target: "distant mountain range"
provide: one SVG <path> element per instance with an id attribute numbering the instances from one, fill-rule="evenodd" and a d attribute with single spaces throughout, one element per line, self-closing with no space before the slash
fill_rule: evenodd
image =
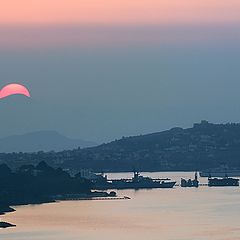
<path id="1" fill-rule="evenodd" d="M 83 148 L 96 146 L 97 144 L 93 142 L 76 139 L 72 139 L 64 136 L 55 131 L 39 131 L 20 135 L 15 135 L 7 137 L 0 139 L 0 152 L 10 153 L 11 152 L 31 152 L 46 151 L 46 152 L 54 150 L 55 151 L 59 151 L 77 148 L 79 147 Z"/>
<path id="2" fill-rule="evenodd" d="M 73 170 L 78 170 L 82 168 L 90 168 L 96 171 L 131 171 L 134 169 L 141 171 L 188 171 L 201 170 L 213 167 L 218 167 L 223 164 L 240 169 L 240 124 L 236 123 L 222 124 L 213 124 L 203 120 L 201 123 L 197 123 L 191 128 L 184 129 L 177 127 L 165 131 L 144 135 L 127 137 L 105 144 L 94 147 L 82 149 L 74 149 L 65 151 L 45 153 L 19 154 L 0 154 L 0 162 L 4 162 L 13 167 L 19 166 L 21 164 L 36 164 L 42 160 L 53 166 Z"/>

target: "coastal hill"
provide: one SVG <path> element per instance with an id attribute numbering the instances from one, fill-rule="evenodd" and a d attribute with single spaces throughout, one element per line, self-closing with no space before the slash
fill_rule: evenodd
<path id="1" fill-rule="evenodd" d="M 240 168 L 240 124 L 231 123 L 227 124 L 213 124 L 206 121 L 201 121 L 203 122 L 194 124 L 192 128 L 182 129 L 184 128 L 173 128 L 169 130 L 161 132 L 144 135 L 123 138 L 109 143 L 90 148 L 69 150 L 65 151 L 45 153 L 41 152 L 29 154 L 0 154 L 0 161 L 5 162 L 12 166 L 29 163 L 36 164 L 40 161 L 43 160 L 54 166 L 68 169 L 77 170 L 83 168 L 90 168 L 96 171 L 131 171 L 135 169 L 142 171 L 200 170 L 211 167 L 216 167 L 225 164 L 231 167 L 236 167 Z"/>
<path id="2" fill-rule="evenodd" d="M 217 167 L 224 164 L 232 167 L 236 167 L 240 168 L 240 124 L 231 123 L 227 124 L 213 124 L 206 121 L 201 121 L 203 122 L 194 124 L 192 128 L 183 129 L 177 127 L 166 131 L 144 135 L 129 137 L 124 137 L 118 140 L 92 148 L 79 151 L 74 151 L 71 153 L 77 157 L 67 160 L 63 163 L 70 168 L 75 167 L 90 167 L 97 170 L 112 171 L 130 171 L 135 168 L 141 171 L 170 170 L 199 170 L 212 167 Z"/>
<path id="3" fill-rule="evenodd" d="M 26 152 L 49 151 L 60 151 L 68 149 L 71 149 L 79 147 L 83 148 L 86 147 L 91 147 L 97 145 L 97 144 L 93 142 L 76 139 L 72 139 L 64 136 L 54 131 L 37 131 L 39 132 L 34 132 L 21 135 L 16 135 L 7 137 L 0 139 L 0 152 Z"/>

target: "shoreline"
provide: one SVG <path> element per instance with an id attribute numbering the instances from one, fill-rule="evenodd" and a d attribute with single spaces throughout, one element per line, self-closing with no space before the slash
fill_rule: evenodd
<path id="1" fill-rule="evenodd" d="M 64 194 L 60 195 L 50 196 L 45 199 L 28 201 L 8 204 L 0 205 L 0 216 L 2 216 L 8 213 L 14 212 L 17 210 L 12 207 L 13 206 L 19 206 L 34 205 L 52 203 L 57 203 L 58 201 L 77 200 L 110 200 L 131 199 L 125 196 L 123 197 L 118 197 L 114 191 L 113 193 L 113 191 L 109 193 L 104 191 L 95 191 L 88 194 Z M 0 221 L 0 228 L 3 228 L 16 227 L 16 225 L 2 221 Z"/>
<path id="2" fill-rule="evenodd" d="M 5 213 L 15 212 L 16 210 L 8 205 L 4 206 L 0 206 L 0 216 L 7 214 Z"/>
<path id="3" fill-rule="evenodd" d="M 4 205 L 5 206 L 0 206 L 0 216 L 2 216 L 8 213 L 15 212 L 16 210 L 10 206 Z M 11 227 L 16 227 L 16 225 L 14 224 L 9 223 L 4 221 L 0 221 L 0 228 L 5 228 L 3 229 Z"/>

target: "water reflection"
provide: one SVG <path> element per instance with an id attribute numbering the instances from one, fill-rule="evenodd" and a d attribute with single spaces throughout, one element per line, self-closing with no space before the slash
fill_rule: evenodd
<path id="1" fill-rule="evenodd" d="M 121 196 L 126 195 L 131 197 L 131 200 L 100 201 L 70 201 L 39 205 L 17 207 L 17 211 L 4 216 L 2 220 L 16 223 L 18 228 L 0 230 L 0 238 L 10 240 L 58 240 L 72 240 L 85 239 L 89 240 L 102 239 L 108 240 L 113 239 L 119 240 L 124 239 L 142 240 L 149 239 L 153 240 L 157 239 L 172 240 L 190 240 L 194 239 L 199 240 L 232 240 L 239 239 L 240 234 L 239 221 L 240 199 L 239 188 L 210 188 L 206 187 L 194 188 L 184 188 L 176 187 L 175 189 L 131 190 L 118 191 Z M 145 173 L 142 175 L 154 177 L 171 177 L 179 182 L 181 177 L 189 178 L 193 178 L 193 173 Z M 121 178 L 131 177 L 132 173 L 110 174 L 109 178 Z M 203 178 L 199 180 L 203 183 Z"/>

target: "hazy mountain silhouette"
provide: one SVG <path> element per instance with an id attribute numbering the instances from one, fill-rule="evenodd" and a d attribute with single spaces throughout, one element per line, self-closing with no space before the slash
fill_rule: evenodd
<path id="1" fill-rule="evenodd" d="M 89 147 L 97 145 L 97 144 L 93 142 L 76 139 L 72 139 L 64 136 L 55 131 L 37 131 L 39 132 L 34 132 L 21 135 L 15 135 L 7 137 L 0 139 L 0 152 L 26 152 L 49 151 L 59 151 L 81 147 L 82 148 Z"/>

